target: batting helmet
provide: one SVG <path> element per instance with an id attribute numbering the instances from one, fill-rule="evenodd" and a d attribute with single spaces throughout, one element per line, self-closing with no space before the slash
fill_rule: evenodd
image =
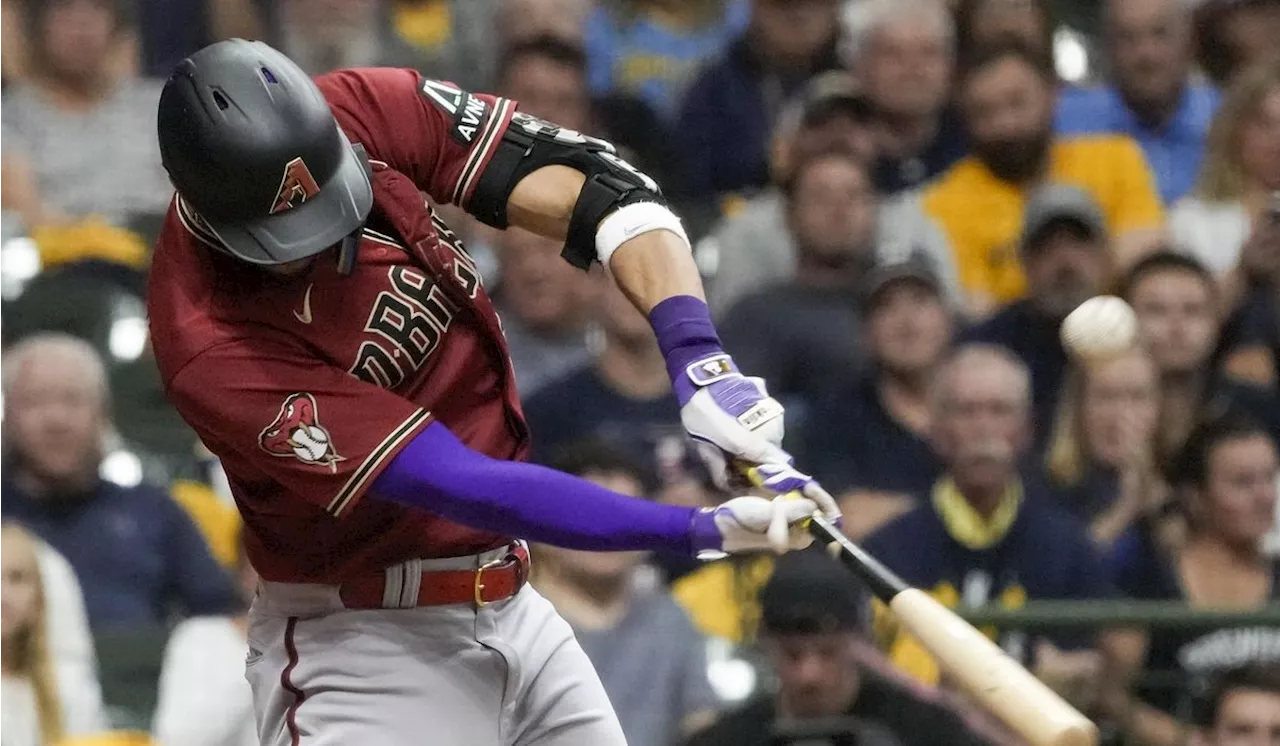
<path id="1" fill-rule="evenodd" d="M 314 81 L 290 59 L 264 43 L 233 39 L 211 44 L 180 63 L 165 84 L 158 107 L 158 133 L 162 162 L 184 203 L 194 211 L 227 252 L 247 262 L 262 265 L 280 264 L 309 257 L 358 233 L 371 209 L 373 199 L 367 157 L 345 137 Z"/>

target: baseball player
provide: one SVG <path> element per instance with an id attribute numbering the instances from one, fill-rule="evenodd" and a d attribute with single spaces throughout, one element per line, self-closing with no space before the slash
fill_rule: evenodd
<path id="1" fill-rule="evenodd" d="M 524 539 L 587 550 L 671 549 L 704 555 L 762 549 L 785 551 L 808 543 L 798 522 L 818 508 L 837 516 L 835 502 L 780 449 L 783 410 L 723 352 L 708 314 L 687 238 L 653 181 L 620 159 L 609 144 L 522 114 L 513 101 L 468 92 L 404 69 L 341 70 L 312 80 L 286 57 L 262 43 L 232 39 L 209 46 L 181 63 L 164 86 L 157 117 L 161 158 L 177 191 L 155 251 L 148 302 L 154 350 L 170 400 L 222 462 L 245 521 L 247 554 L 263 579 L 250 618 L 248 669 L 262 744 L 431 746 L 621 744 L 625 741 L 602 688 L 566 623 L 525 583 L 529 562 Z M 564 259 L 583 268 L 600 261 L 650 321 L 662 347 L 688 431 L 777 493 L 801 492 L 797 499 L 737 497 L 714 509 L 697 510 L 628 498 L 573 477 L 523 462 L 529 442 L 499 321 L 472 259 L 421 193 L 501 229 L 513 225 L 564 241 Z"/>

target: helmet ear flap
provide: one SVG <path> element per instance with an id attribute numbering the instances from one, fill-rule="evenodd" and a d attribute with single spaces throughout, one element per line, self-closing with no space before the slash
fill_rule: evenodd
<path id="1" fill-rule="evenodd" d="M 337 260 L 337 267 L 340 274 L 345 276 L 350 274 L 353 270 L 356 262 L 360 239 L 365 226 L 361 224 L 354 231 L 343 238 L 339 248 Z M 361 143 L 352 143 L 351 148 L 357 159 L 363 168 L 367 177 L 372 183 L 373 173 L 368 153 Z"/>

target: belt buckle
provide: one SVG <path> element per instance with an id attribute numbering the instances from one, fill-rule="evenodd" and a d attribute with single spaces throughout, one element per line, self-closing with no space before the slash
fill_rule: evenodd
<path id="1" fill-rule="evenodd" d="M 509 558 L 508 556 L 504 556 L 497 559 L 492 560 L 478 567 L 474 575 L 473 588 L 474 601 L 476 608 L 482 608 L 492 603 L 485 601 L 482 597 L 482 592 L 485 586 L 482 581 L 483 575 L 486 570 L 494 569 L 506 563 Z"/>

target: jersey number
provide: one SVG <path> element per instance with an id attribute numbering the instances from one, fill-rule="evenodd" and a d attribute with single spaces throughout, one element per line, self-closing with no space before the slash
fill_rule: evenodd
<path id="1" fill-rule="evenodd" d="M 350 372 L 365 381 L 387 389 L 395 388 L 411 373 L 420 369 L 436 349 L 454 317 L 456 309 L 437 285 L 428 282 L 426 276 L 404 267 L 393 267 L 388 271 L 392 290 L 381 292 L 376 299 L 364 330 L 381 338 L 363 342 Z"/>

